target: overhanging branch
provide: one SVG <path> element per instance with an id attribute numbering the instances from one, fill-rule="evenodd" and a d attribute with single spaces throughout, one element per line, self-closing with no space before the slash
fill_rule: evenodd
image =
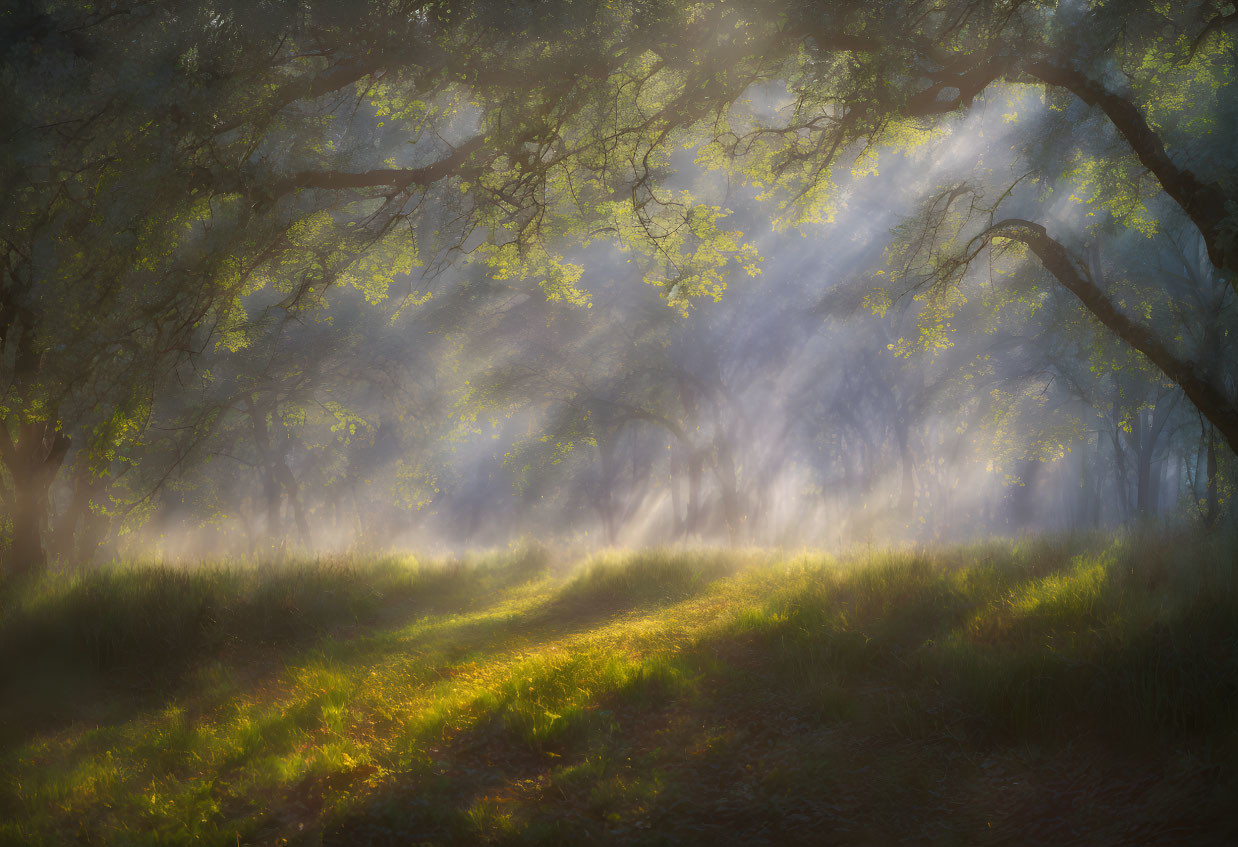
<path id="1" fill-rule="evenodd" d="M 269 202 L 296 191 L 306 189 L 347 191 L 371 188 L 386 189 L 396 192 L 416 187 L 425 187 L 459 172 L 470 156 L 484 144 L 484 136 L 477 135 L 454 149 L 449 155 L 428 165 L 416 168 L 390 168 L 356 172 L 329 170 L 307 170 L 285 175 L 265 183 L 247 184 L 235 176 L 221 178 L 208 173 L 203 176 L 201 184 L 219 192 L 247 194 Z"/>
<path id="2" fill-rule="evenodd" d="M 1238 454 L 1238 405 L 1207 378 L 1198 364 L 1174 354 L 1152 330 L 1126 316 L 1097 285 L 1086 268 L 1076 260 L 1062 244 L 1049 236 L 1043 226 L 1035 222 L 1012 218 L 996 223 L 977 236 L 976 241 L 988 243 L 995 238 L 1006 238 L 1026 244 L 1053 276 L 1077 297 L 1093 316 L 1125 342 L 1145 356 L 1182 390 L 1203 415 L 1215 425 L 1234 452 Z"/>
<path id="3" fill-rule="evenodd" d="M 446 157 L 426 166 L 408 169 L 378 169 L 356 173 L 336 171 L 304 171 L 292 174 L 277 181 L 270 187 L 274 197 L 296 190 L 309 188 L 332 190 L 343 190 L 373 188 L 389 188 L 400 190 L 431 185 L 441 179 L 451 175 L 482 145 L 484 138 L 478 135 L 456 148 Z"/>
<path id="4" fill-rule="evenodd" d="M 1222 225 L 1227 215 L 1225 194 L 1217 184 L 1204 182 L 1189 170 L 1180 168 L 1170 158 L 1160 137 L 1134 103 L 1107 90 L 1078 70 L 1046 61 L 1035 61 L 1025 68 L 1030 75 L 1050 85 L 1067 89 L 1087 104 L 1099 107 L 1129 145 L 1140 161 L 1153 174 L 1167 194 L 1182 208 L 1204 237 L 1210 259 L 1216 267 L 1238 271 L 1238 252 L 1224 235 Z"/>

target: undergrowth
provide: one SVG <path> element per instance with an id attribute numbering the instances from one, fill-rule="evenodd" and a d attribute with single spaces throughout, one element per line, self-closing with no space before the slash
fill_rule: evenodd
<path id="1" fill-rule="evenodd" d="M 0 715 L 0 840 L 12 843 L 278 843 L 289 836 L 307 843 L 573 843 L 599 838 L 623 842 L 688 843 L 769 830 L 770 814 L 794 841 L 797 822 L 850 815 L 845 799 L 865 811 L 868 829 L 840 829 L 869 844 L 954 827 L 945 843 L 973 842 L 995 822 L 957 813 L 944 824 L 932 811 L 941 782 L 961 791 L 1005 767 L 1042 768 L 1089 745 L 1141 761 L 1174 755 L 1183 774 L 1204 760 L 1210 784 L 1231 787 L 1200 805 L 1194 826 L 1206 828 L 1231 796 L 1238 727 L 1238 590 L 1233 541 L 1223 537 L 1071 536 L 839 556 L 757 550 L 607 553 L 568 568 L 549 568 L 549 554 L 535 549 L 455 561 L 333 559 L 266 567 L 223 563 L 190 569 L 133 564 L 11 588 L 0 609 L 0 652 L 6 684 Z M 1148 816 L 1175 800 L 1162 791 L 1131 814 Z M 994 771 L 959 763 L 1005 761 Z M 1090 826 L 1081 802 L 1073 826 Z"/>

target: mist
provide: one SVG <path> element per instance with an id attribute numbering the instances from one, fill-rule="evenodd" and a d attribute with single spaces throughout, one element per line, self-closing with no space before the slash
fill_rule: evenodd
<path id="1" fill-rule="evenodd" d="M 679 0 L 30 0 L 0 12 L 0 670 L 0 844 L 319 845 L 1238 844 L 1238 520 L 1238 81 L 1233 3 Z"/>
<path id="2" fill-rule="evenodd" d="M 699 148 L 676 155 L 668 189 L 684 186 L 726 211 L 725 229 L 742 232 L 761 258 L 755 274 L 732 269 L 718 295 L 684 308 L 643 278 L 648 265 L 615 242 L 553 245 L 580 274 L 575 302 L 558 298 L 535 279 L 506 278 L 465 252 L 393 274 L 385 297 L 337 284 L 313 310 L 289 309 L 286 299 L 262 290 L 242 300 L 248 341 L 238 351 L 217 343 L 184 366 L 156 402 L 147 450 L 175 457 L 167 474 L 143 481 L 141 520 L 110 544 L 117 553 L 179 557 L 337 553 L 350 550 L 444 552 L 499 548 L 530 540 L 573 548 L 735 545 L 845 549 L 878 541 L 926 543 L 1116 526 L 1136 520 L 1177 524 L 1202 520 L 1208 496 L 1199 418 L 1151 373 L 1136 375 L 1125 402 L 1080 378 L 1063 322 L 1087 323 L 1082 307 L 1025 268 L 974 268 L 950 290 L 899 271 L 899 230 L 912 226 L 935 185 L 953 182 L 1000 193 L 1008 214 L 1047 217 L 1065 231 L 1089 214 L 1087 200 L 1058 185 L 1052 193 L 1017 184 L 1026 154 L 1011 139 L 1052 118 L 1036 93 L 999 88 L 916 150 L 853 148 L 840 163 L 836 205 L 828 222 L 777 226 L 771 200 L 695 162 Z M 1200 258 L 1187 233 L 1113 235 L 1103 257 L 1125 273 L 1119 254 L 1127 242 L 1195 272 Z M 1213 319 L 1228 338 L 1233 321 L 1232 296 L 1205 272 L 1201 284 L 1221 292 Z M 762 88 L 749 93 L 752 114 L 777 116 L 780 96 Z M 947 299 L 950 318 L 927 343 L 924 326 Z M 1156 418 L 1151 437 L 1130 431 L 1130 415 Z M 184 440 L 185 420 L 208 415 L 213 422 Z M 67 503 L 73 491 L 67 480 L 52 495 Z M 1170 302 L 1151 300 L 1143 308 L 1169 311 Z"/>

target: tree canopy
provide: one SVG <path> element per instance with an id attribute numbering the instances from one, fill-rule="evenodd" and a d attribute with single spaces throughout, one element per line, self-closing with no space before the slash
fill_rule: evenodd
<path id="1" fill-rule="evenodd" d="M 38 2 L 0 13 L 3 205 L 0 215 L 0 457 L 13 567 L 38 567 L 49 544 L 68 555 L 99 543 L 86 530 L 119 533 L 148 519 L 190 467 L 221 496 L 231 481 L 207 482 L 206 457 L 245 454 L 262 488 L 271 533 L 280 536 L 279 501 L 288 497 L 301 536 L 309 535 L 295 463 L 330 446 L 342 465 L 315 460 L 316 484 L 341 491 L 367 479 L 361 444 L 400 443 L 393 481 L 415 505 L 444 496 L 435 463 L 443 420 L 476 422 L 532 394 L 555 413 L 547 430 L 513 443 L 505 464 L 527 476 L 584 446 L 601 456 L 590 500 L 612 538 L 617 505 L 609 494 L 621 450 L 640 451 L 629 423 L 671 439 L 674 465 L 690 480 L 710 473 L 732 538 L 744 522 L 727 386 L 744 378 L 679 351 L 668 330 L 772 260 L 734 220 L 761 218 L 817 238 L 896 159 L 929 148 L 944 150 L 931 173 L 908 175 L 917 207 L 878 235 L 883 253 L 852 286 L 874 326 L 891 326 L 910 297 L 914 332 L 887 340 L 890 355 L 979 354 L 955 330 L 1021 320 L 1045 335 L 1039 354 L 1077 401 L 1110 418 L 1116 454 L 1153 448 L 1181 393 L 1206 424 L 1198 430 L 1216 479 L 1213 434 L 1238 451 L 1238 420 L 1229 305 L 1238 271 L 1238 177 L 1231 143 L 1238 125 L 1233 4 L 1221 2 L 808 2 L 792 0 L 469 2 L 403 0 Z M 372 420 L 350 407 L 362 396 L 395 396 L 381 362 L 359 368 L 344 363 L 380 358 L 374 333 L 348 316 L 371 306 L 436 336 L 421 374 L 397 380 L 407 400 Z M 941 380 L 919 391 L 877 390 L 872 408 L 903 457 L 907 497 L 917 488 L 908 422 L 944 390 Z M 461 326 L 490 339 L 483 381 L 447 393 L 436 370 L 479 342 L 461 340 Z M 629 314 L 604 296 L 611 285 L 641 281 L 670 309 Z M 625 315 L 631 335 L 600 339 L 587 321 L 601 311 Z M 775 344 L 749 349 L 749 364 L 785 356 Z M 699 522 L 700 491 L 687 506 L 677 523 Z M 521 331 L 535 335 L 504 355 L 495 351 Z M 340 291 L 355 291 L 360 302 L 328 308 Z M 1140 389 L 1108 388 L 1138 370 Z M 451 292 L 439 283 L 462 273 L 469 283 Z"/>

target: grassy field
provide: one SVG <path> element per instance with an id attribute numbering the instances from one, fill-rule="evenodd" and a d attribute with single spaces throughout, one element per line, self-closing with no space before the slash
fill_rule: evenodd
<path id="1" fill-rule="evenodd" d="M 263 567 L 224 564 L 185 569 L 136 564 L 4 587 L 0 627 L 0 842 L 16 844 L 851 844 L 1220 844 L 1238 840 L 1238 547 L 1223 538 L 1075 536 L 917 551 L 863 552 L 844 557 L 767 551 L 614 553 L 577 561 L 534 548 L 455 561 L 337 559 Z"/>

